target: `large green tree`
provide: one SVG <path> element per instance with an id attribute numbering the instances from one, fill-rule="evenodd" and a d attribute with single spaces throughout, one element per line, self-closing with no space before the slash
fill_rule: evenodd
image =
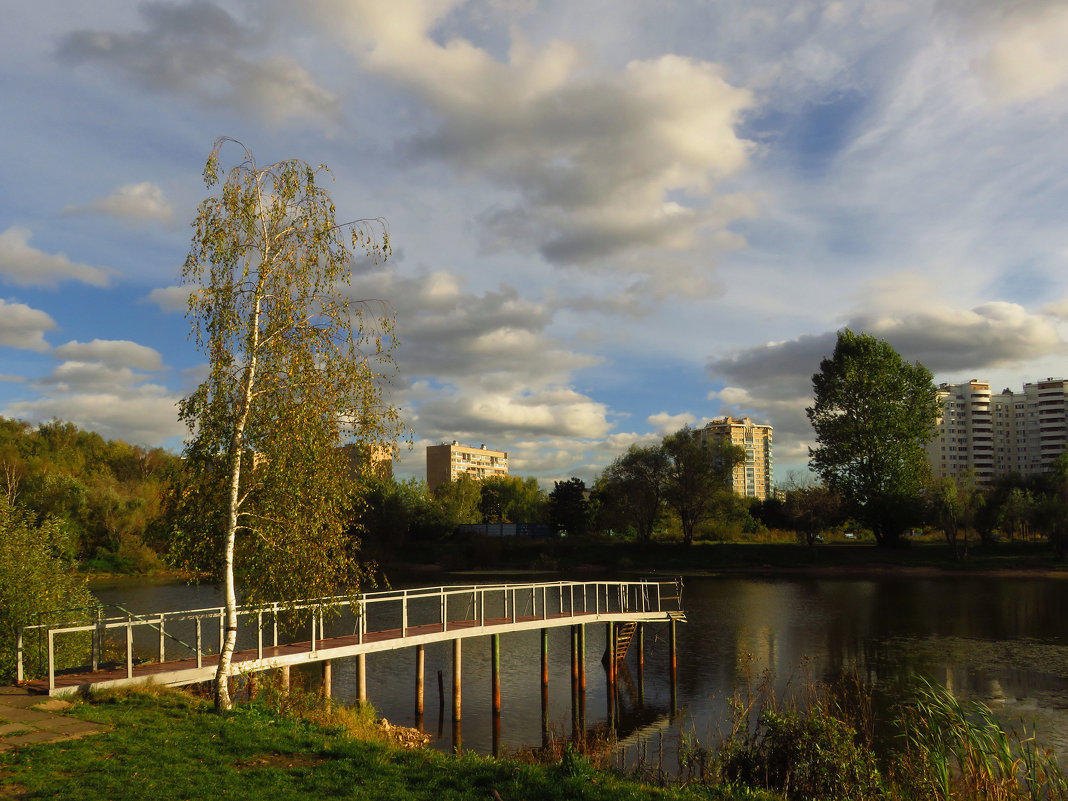
<path id="1" fill-rule="evenodd" d="M 41 622 L 41 615 L 50 622 L 75 622 L 84 618 L 85 613 L 77 608 L 91 606 L 96 601 L 88 591 L 86 579 L 76 573 L 69 558 L 71 534 L 57 518 L 51 516 L 39 521 L 33 513 L 10 502 L 0 493 L 0 682 L 11 683 L 15 677 L 17 633 L 20 627 Z M 58 638 L 57 665 L 81 664 L 75 660 L 84 656 L 86 643 L 76 635 Z M 38 675 L 46 667 L 38 661 L 40 650 L 28 641 L 24 653 L 27 675 Z"/>
<path id="2" fill-rule="evenodd" d="M 814 405 L 806 410 L 819 444 L 810 450 L 810 464 L 830 489 L 841 495 L 851 515 L 871 529 L 880 545 L 896 544 L 904 530 L 921 515 L 921 497 L 930 472 L 922 445 L 930 439 L 940 411 L 937 393 L 930 371 L 919 363 L 909 364 L 885 341 L 846 329 L 839 332 L 833 356 L 822 361 L 819 372 L 813 375 Z"/>
<path id="3" fill-rule="evenodd" d="M 625 523 L 633 528 L 641 542 L 651 541 L 653 531 L 663 512 L 665 479 L 668 468 L 668 461 L 661 446 L 632 446 L 605 469 L 597 485 L 597 493 L 603 504 L 620 516 Z"/>
<path id="4" fill-rule="evenodd" d="M 483 523 L 542 523 L 545 517 L 549 498 L 540 487 L 536 478 L 506 475 L 488 477 L 481 481 L 481 494 L 479 506 Z"/>
<path id="5" fill-rule="evenodd" d="M 582 537 L 588 535 L 591 519 L 591 510 L 585 482 L 577 477 L 572 477 L 568 481 L 554 482 L 554 488 L 549 495 L 549 517 L 555 533 L 566 532 L 567 536 Z"/>
<path id="6" fill-rule="evenodd" d="M 390 244 L 379 221 L 338 224 L 332 199 L 318 182 L 326 169 L 292 159 L 261 167 L 244 145 L 222 138 L 215 143 L 204 170 L 206 186 L 219 189 L 200 204 L 182 277 L 191 290 L 188 306 L 194 340 L 208 358 L 208 377 L 180 405 L 180 415 L 191 431 L 185 449 L 185 479 L 179 504 L 185 555 L 215 570 L 225 587 L 226 632 L 215 683 L 217 709 L 229 708 L 228 679 L 236 636 L 236 588 L 239 580 L 245 600 L 252 603 L 328 595 L 356 588 L 366 577 L 347 532 L 352 478 L 343 444 L 394 448 L 398 427 L 397 411 L 384 399 L 383 379 L 392 370 L 393 324 L 384 304 L 352 301 L 348 290 L 354 250 L 375 257 L 386 254 Z M 220 173 L 220 150 L 229 142 L 237 145 L 242 157 L 236 165 Z"/>
<path id="7" fill-rule="evenodd" d="M 701 523 L 712 518 L 718 507 L 733 494 L 730 482 L 735 466 L 745 461 L 745 449 L 720 438 L 714 438 L 703 444 L 689 426 L 663 438 L 662 448 L 666 461 L 663 491 L 664 500 L 679 518 L 685 545 L 693 544 L 695 528 Z"/>

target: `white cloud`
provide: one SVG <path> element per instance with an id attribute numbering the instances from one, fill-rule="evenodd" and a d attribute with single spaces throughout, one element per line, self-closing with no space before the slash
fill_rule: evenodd
<path id="1" fill-rule="evenodd" d="M 170 286 L 166 287 L 153 289 L 145 299 L 159 307 L 161 311 L 168 312 L 186 311 L 191 288 L 187 286 Z"/>
<path id="2" fill-rule="evenodd" d="M 676 414 L 670 414 L 666 412 L 660 412 L 647 417 L 647 422 L 654 427 L 657 433 L 664 435 L 674 432 L 687 425 L 693 425 L 698 419 L 692 414 L 687 412 Z"/>
<path id="3" fill-rule="evenodd" d="M 110 269 L 73 262 L 64 253 L 48 254 L 29 246 L 31 234 L 30 229 L 19 226 L 12 226 L 0 234 L 0 275 L 17 285 L 30 286 L 55 287 L 63 280 L 75 280 L 95 286 L 107 286 Z"/>
<path id="4" fill-rule="evenodd" d="M 520 196 L 518 204 L 489 207 L 480 217 L 485 251 L 517 247 L 536 252 L 554 265 L 587 265 L 659 276 L 658 284 L 669 288 L 681 276 L 691 288 L 708 269 L 709 253 L 737 247 L 741 240 L 726 227 L 757 212 L 751 197 L 716 193 L 720 182 L 746 168 L 753 147 L 736 132 L 741 116 L 755 105 L 751 92 L 728 84 L 718 64 L 673 54 L 630 61 L 622 70 L 602 69 L 588 62 L 575 43 L 556 39 L 538 48 L 513 27 L 506 59 L 499 59 L 469 39 L 439 30 L 457 3 L 348 1 L 314 3 L 323 25 L 343 37 L 362 66 L 408 91 L 433 113 L 437 126 L 407 139 L 405 152 L 418 158 L 441 160 Z M 700 247 L 706 252 L 702 260 L 642 259 L 643 251 L 692 254 Z"/>
<path id="5" fill-rule="evenodd" d="M 185 427 L 177 419 L 177 397 L 161 386 L 142 385 L 133 389 L 125 388 L 120 392 L 95 391 L 63 393 L 31 400 L 10 402 L 3 411 L 3 415 L 32 422 L 40 422 L 55 418 L 71 422 L 82 428 L 95 431 L 107 438 L 121 439 L 128 442 L 155 445 L 186 433 Z"/>
<path id="6" fill-rule="evenodd" d="M 974 60 L 975 67 L 994 99 L 1003 102 L 1026 102 L 1051 94 L 1068 84 L 1068 7 L 1061 2 L 1027 1 L 1001 5 L 997 12 L 989 14 L 989 22 L 978 37 L 977 49 L 981 52 Z"/>
<path id="7" fill-rule="evenodd" d="M 958 380 L 961 375 L 982 378 L 1007 365 L 1019 368 L 1048 356 L 1066 353 L 1066 344 L 1048 318 L 1031 313 L 1017 304 L 993 301 L 967 310 L 938 305 L 897 316 L 878 312 L 854 313 L 843 327 L 886 340 L 907 362 L 920 362 L 936 373 L 936 380 Z M 726 386 L 709 394 L 709 399 L 722 401 L 722 413 L 749 413 L 774 426 L 776 454 L 784 458 L 788 454 L 801 459 L 813 435 L 803 409 L 812 404 L 811 376 L 819 371 L 820 362 L 834 353 L 835 331 L 739 349 L 708 361 L 709 376 L 716 382 L 726 382 Z"/>
<path id="8" fill-rule="evenodd" d="M 99 362 L 111 368 L 131 368 L 152 371 L 162 369 L 162 358 L 157 350 L 126 340 L 107 340 L 95 339 L 90 342 L 82 343 L 74 340 L 55 348 L 54 355 L 58 358 L 79 361 Z"/>
<path id="9" fill-rule="evenodd" d="M 242 109 L 272 122 L 308 118 L 337 122 L 341 118 L 338 99 L 318 85 L 306 68 L 289 56 L 262 52 L 274 33 L 261 24 L 247 23 L 209 0 L 194 0 L 188 3 L 152 2 L 140 4 L 138 11 L 146 26 L 142 30 L 124 31 L 78 30 L 64 37 L 57 52 L 64 61 L 74 64 L 93 63 L 110 68 L 148 91 L 160 90 L 193 97 L 209 105 Z"/>
<path id="10" fill-rule="evenodd" d="M 87 205 L 66 207 L 63 213 L 72 215 L 85 214 L 100 214 L 130 221 L 152 221 L 167 223 L 173 221 L 174 211 L 160 187 L 150 182 L 143 182 L 117 187 L 110 195 L 93 199 Z"/>
<path id="11" fill-rule="evenodd" d="M 44 333 L 57 327 L 55 321 L 46 313 L 21 303 L 6 301 L 0 297 L 0 345 L 16 348 L 43 352 L 49 350 L 50 346 L 44 339 Z"/>

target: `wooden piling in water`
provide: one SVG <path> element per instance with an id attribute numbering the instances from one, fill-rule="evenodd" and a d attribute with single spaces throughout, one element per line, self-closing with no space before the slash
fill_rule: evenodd
<path id="1" fill-rule="evenodd" d="M 541 633 L 541 711 L 542 743 L 543 747 L 547 747 L 549 739 L 549 695 L 548 682 L 549 678 L 548 629 L 542 628 Z"/>
<path id="2" fill-rule="evenodd" d="M 676 621 L 673 617 L 669 624 L 670 675 L 670 699 L 671 715 L 675 716 L 677 712 L 677 644 Z"/>
<path id="3" fill-rule="evenodd" d="M 491 704 L 492 710 L 492 753 L 494 757 L 500 757 L 501 709 L 500 671 L 500 634 L 491 634 L 491 674 L 492 700 Z"/>
<path id="4" fill-rule="evenodd" d="M 415 714 L 417 721 L 421 722 L 424 712 L 424 683 L 425 661 L 425 646 L 421 644 L 416 646 L 416 679 L 415 702 Z"/>
<path id="5" fill-rule="evenodd" d="M 322 694 L 324 698 L 331 698 L 332 692 L 332 660 L 323 660 L 322 665 Z"/>
<path id="6" fill-rule="evenodd" d="M 644 707 L 645 698 L 644 697 L 644 625 L 639 623 L 637 627 L 637 664 L 638 702 L 640 707 Z"/>
<path id="7" fill-rule="evenodd" d="M 453 720 L 458 722 L 461 718 L 461 680 L 462 640 L 458 638 L 453 641 Z"/>
<path id="8" fill-rule="evenodd" d="M 500 667 L 500 634 L 491 634 L 491 699 L 492 711 L 494 715 L 499 716 L 501 712 Z"/>
<path id="9" fill-rule="evenodd" d="M 616 689 L 616 669 L 617 665 L 616 652 L 616 630 L 614 622 L 610 621 L 606 623 L 607 660 L 606 669 L 607 678 L 606 697 L 608 726 L 613 729 L 615 725 Z"/>
<path id="10" fill-rule="evenodd" d="M 366 654 L 358 654 L 356 658 L 357 686 L 357 700 L 360 704 L 367 702 L 366 669 Z"/>

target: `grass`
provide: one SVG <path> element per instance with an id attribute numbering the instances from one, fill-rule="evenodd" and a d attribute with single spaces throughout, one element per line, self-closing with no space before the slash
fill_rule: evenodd
<path id="1" fill-rule="evenodd" d="M 33 746 L 0 755 L 0 798 L 76 798 L 80 801 L 162 798 L 188 799 L 255 798 L 259 801 L 333 797 L 353 799 L 434 799 L 637 801 L 660 799 L 679 801 L 1007 801 L 1068 801 L 1068 782 L 1053 756 L 1028 734 L 1005 731 L 988 707 L 976 702 L 961 703 L 942 687 L 921 681 L 912 700 L 898 709 L 898 738 L 893 748 L 875 747 L 875 711 L 869 689 L 853 674 L 828 684 L 813 682 L 805 673 L 805 680 L 787 697 L 776 698 L 770 674 L 734 697 L 730 729 L 721 741 L 706 747 L 685 734 L 679 745 L 679 776 L 671 786 L 657 762 L 636 765 L 628 778 L 605 767 L 611 759 L 610 739 L 594 743 L 588 757 L 566 742 L 558 749 L 506 759 L 399 748 L 375 721 L 373 709 L 344 707 L 307 692 L 284 694 L 268 686 L 254 702 L 222 715 L 213 714 L 208 700 L 169 690 L 110 693 L 80 701 L 66 712 L 109 727 L 103 733 L 72 742 Z"/>
<path id="2" fill-rule="evenodd" d="M 76 741 L 30 747 L 0 755 L 0 798 L 76 798 L 80 801 L 118 801 L 151 797 L 182 799 L 256 798 L 260 801 L 336 797 L 355 799 L 434 799 L 489 799 L 643 801 L 647 799 L 772 799 L 776 796 L 740 791 L 736 794 L 713 788 L 660 788 L 633 782 L 615 774 L 595 769 L 587 759 L 574 755 L 551 766 L 470 755 L 450 756 L 427 749 L 403 750 L 376 739 L 361 739 L 351 736 L 351 720 L 321 714 L 318 719 L 256 703 L 219 716 L 211 712 L 207 701 L 182 693 L 162 691 L 153 696 L 142 692 L 109 694 L 76 704 L 68 713 L 108 726 L 106 732 Z"/>

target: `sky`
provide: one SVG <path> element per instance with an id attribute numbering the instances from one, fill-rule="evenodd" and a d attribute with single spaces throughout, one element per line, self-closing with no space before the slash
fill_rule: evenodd
<path id="1" fill-rule="evenodd" d="M 511 473 L 551 482 L 577 476 L 589 481 L 626 448 L 727 413 L 774 426 L 776 482 L 804 469 L 814 437 L 803 410 L 811 402 L 811 378 L 842 328 L 871 333 L 932 370 L 937 381 L 990 380 L 995 391 L 1051 376 L 1064 378 L 1068 327 L 1068 3 L 1056 0 L 239 0 L 54 0 L 10 5 L 0 44 L 0 414 L 36 423 L 58 417 L 111 438 L 180 450 L 185 434 L 174 405 L 203 378 L 205 357 L 191 343 L 179 278 L 197 205 L 207 195 L 201 172 L 216 136 L 236 137 L 264 164 L 293 157 L 332 168 L 330 190 L 340 219 L 384 217 L 395 250 L 388 262 L 354 264 L 354 296 L 385 299 L 395 312 L 399 349 L 388 392 L 412 432 L 394 469 L 399 476 L 425 476 L 425 446 L 453 440 L 509 452 Z"/>

